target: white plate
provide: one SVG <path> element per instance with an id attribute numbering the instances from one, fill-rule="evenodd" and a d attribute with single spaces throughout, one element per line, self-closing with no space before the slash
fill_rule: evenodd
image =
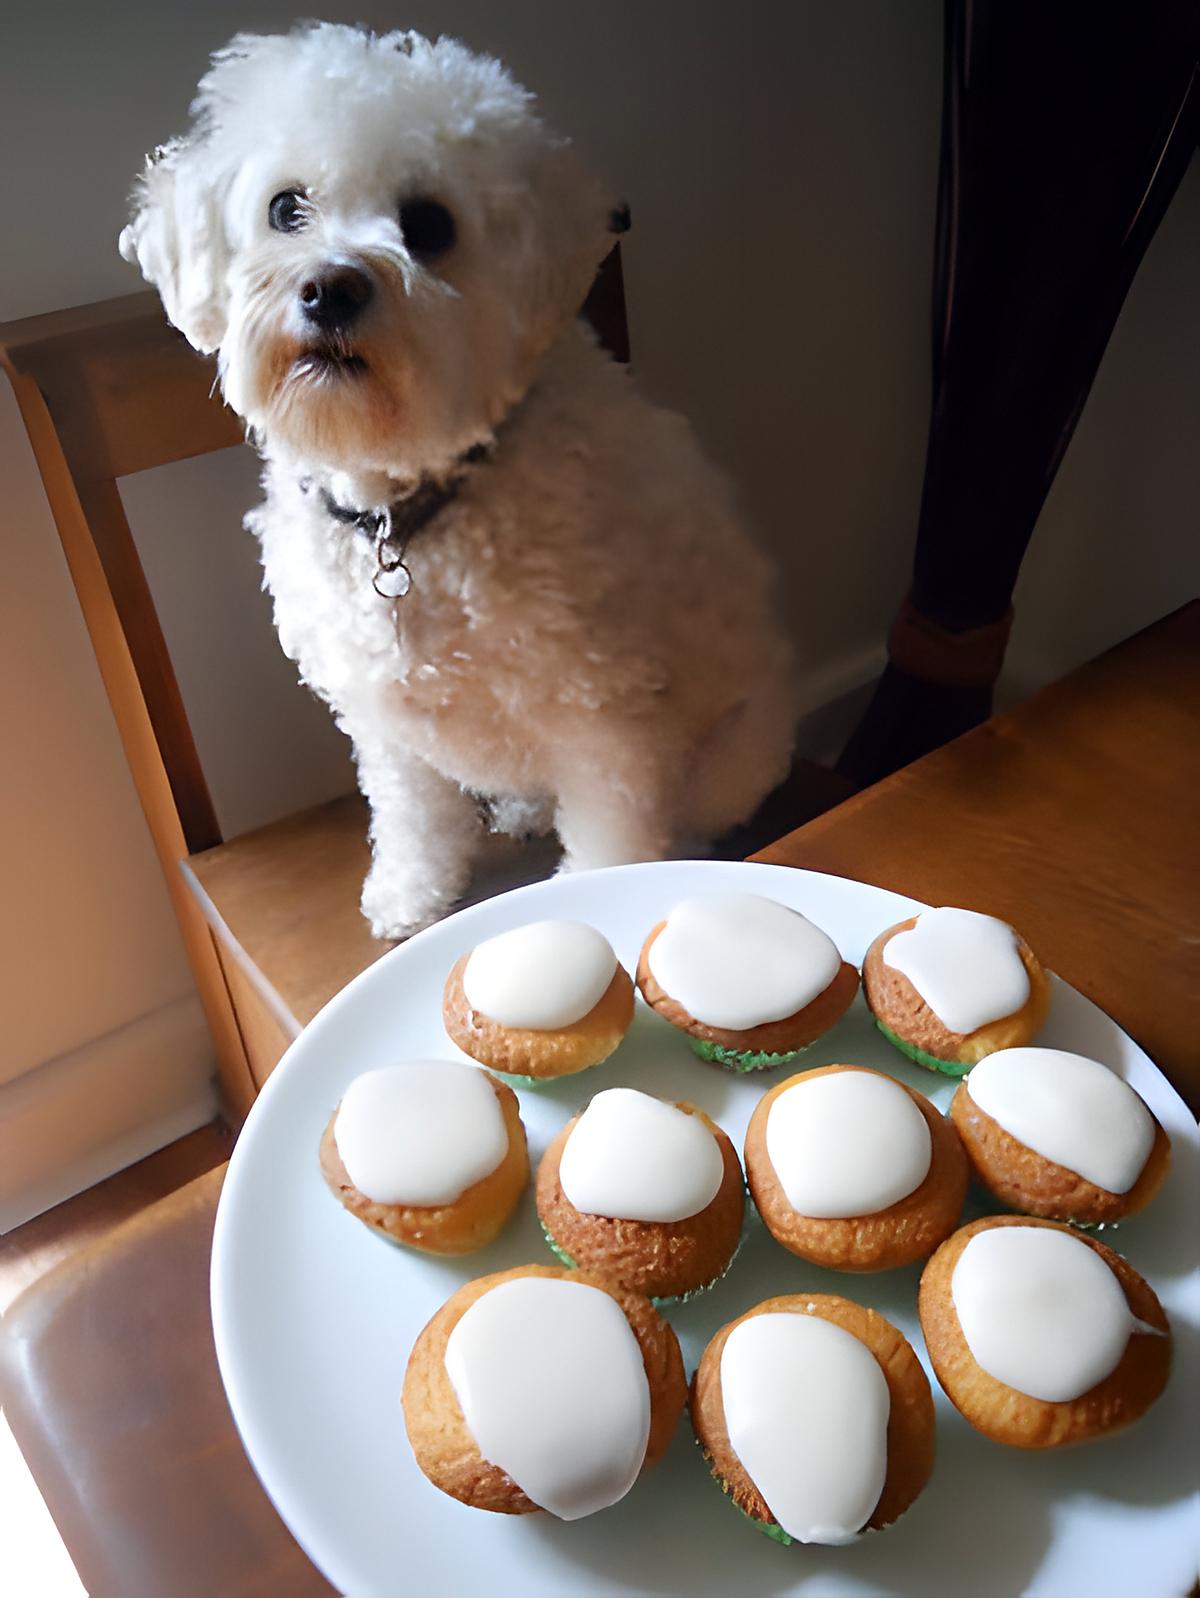
<path id="1" fill-rule="evenodd" d="M 685 1416 L 668 1457 L 619 1504 L 582 1522 L 563 1524 L 544 1514 L 508 1518 L 471 1510 L 436 1491 L 417 1470 L 405 1436 L 398 1400 L 407 1356 L 420 1327 L 463 1281 L 524 1262 L 554 1263 L 540 1236 L 530 1192 L 497 1243 L 464 1261 L 437 1261 L 388 1245 L 344 1212 L 323 1185 L 316 1150 L 325 1121 L 354 1075 L 408 1056 L 458 1057 L 439 1020 L 443 979 L 456 959 L 483 938 L 539 917 L 577 917 L 604 930 L 629 969 L 648 930 L 681 897 L 710 889 L 749 888 L 796 907 L 827 929 L 855 965 L 878 931 L 923 907 L 892 893 L 831 876 L 755 864 L 673 862 L 557 877 L 466 909 L 381 958 L 329 1004 L 288 1051 L 250 1113 L 229 1167 L 216 1225 L 211 1283 L 216 1347 L 229 1400 L 249 1456 L 285 1522 L 328 1580 L 352 1596 L 513 1594 L 528 1598 L 627 1593 L 699 1595 L 950 1594 L 1166 1598 L 1185 1591 L 1195 1570 L 1195 1359 L 1200 1293 L 1194 1268 L 1200 1140 L 1186 1107 L 1140 1049 L 1100 1010 L 1060 982 L 1040 1042 L 1096 1056 L 1129 1078 L 1174 1139 L 1173 1170 L 1151 1209 L 1108 1237 L 1153 1283 L 1176 1328 L 1177 1363 L 1165 1398 L 1130 1432 L 1083 1449 L 1043 1455 L 1006 1450 L 971 1431 L 938 1390 L 938 1459 L 931 1485 L 900 1523 L 847 1549 L 782 1548 L 755 1531 L 723 1499 L 693 1443 Z M 677 1033 L 639 1002 L 633 1029 L 617 1055 L 596 1071 L 519 1095 L 534 1162 L 566 1118 L 600 1087 L 627 1084 L 696 1102 L 722 1123 L 739 1148 L 753 1104 L 782 1071 L 741 1078 L 698 1061 Z M 915 1306 L 918 1267 L 858 1278 L 821 1271 L 784 1252 L 755 1219 L 743 1252 L 722 1284 L 668 1316 L 679 1334 L 689 1375 L 712 1332 L 767 1295 L 811 1290 L 840 1293 L 876 1308 L 902 1328 L 924 1360 Z M 845 1060 L 882 1067 L 946 1106 L 954 1085 L 906 1062 L 876 1033 L 859 997 L 849 1015 L 805 1056 L 804 1066 Z"/>

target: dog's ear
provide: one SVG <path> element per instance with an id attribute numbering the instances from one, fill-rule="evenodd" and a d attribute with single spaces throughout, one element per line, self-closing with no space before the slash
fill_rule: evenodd
<path id="1" fill-rule="evenodd" d="M 610 189 L 587 170 L 567 141 L 549 136 L 541 142 L 522 186 L 494 196 L 493 225 L 516 244 L 509 259 L 517 274 L 516 290 L 518 302 L 523 301 L 525 328 L 535 344 L 547 344 L 580 309 L 602 261 L 612 249 L 614 224 L 621 211 Z"/>
<path id="2" fill-rule="evenodd" d="M 119 236 L 120 255 L 139 266 L 145 278 L 159 290 L 168 320 L 203 354 L 217 350 L 226 332 L 228 299 L 226 281 L 229 251 L 217 188 L 207 168 L 203 139 L 177 139 L 155 151 L 148 159 L 134 197 L 135 215 Z"/>

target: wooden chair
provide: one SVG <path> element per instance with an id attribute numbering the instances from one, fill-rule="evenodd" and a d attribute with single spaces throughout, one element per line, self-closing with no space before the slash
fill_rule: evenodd
<path id="1" fill-rule="evenodd" d="M 222 1164 L 103 1233 L 69 1256 L 17 1298 L 0 1324 L 0 1396 L 9 1425 L 89 1595 L 106 1598 L 323 1598 L 333 1592 L 291 1537 L 255 1476 L 237 1435 L 218 1371 L 208 1304 L 208 1267 L 217 1205 L 225 1169 Z"/>
<path id="2" fill-rule="evenodd" d="M 388 947 L 372 939 L 358 911 L 358 894 L 368 863 L 365 803 L 356 795 L 346 796 L 230 841 L 223 838 L 149 588 L 116 485 L 128 475 L 241 443 L 242 425 L 214 393 L 214 368 L 166 324 L 157 294 L 144 293 L 0 325 L 0 359 L 11 380 L 33 448 L 137 791 L 160 861 L 216 1048 L 222 1089 L 233 1120 L 240 1121 L 285 1048 L 323 1003 Z M 613 249 L 582 310 L 616 359 L 629 359 L 620 255 Z M 798 809 L 811 815 L 843 796 L 849 787 L 825 773 L 826 781 Z M 509 859 L 492 889 L 518 880 Z M 772 815 L 762 842 L 787 828 Z M 748 834 L 733 847 L 747 853 L 756 840 Z M 792 807 L 786 820 L 793 826 L 808 817 Z"/>

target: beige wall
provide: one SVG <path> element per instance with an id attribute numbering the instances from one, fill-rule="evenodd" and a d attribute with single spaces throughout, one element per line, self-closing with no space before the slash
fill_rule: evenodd
<path id="1" fill-rule="evenodd" d="M 11 390 L 0 381 L 0 528 L 4 557 L 0 602 L 0 724 L 5 738 L 0 813 L 3 916 L 0 922 L 0 1232 L 212 1116 L 211 1051 L 179 937 Z"/>
<path id="2" fill-rule="evenodd" d="M 783 593 L 816 706 L 860 682 L 873 669 L 890 612 L 905 583 L 920 485 L 928 395 L 929 276 L 940 99 L 940 6 L 936 0 L 762 0 L 736 9 L 710 0 L 626 0 L 600 7 L 573 0 L 416 0 L 399 8 L 350 0 L 317 8 L 329 17 L 452 32 L 500 54 L 626 193 L 634 212 L 625 261 L 636 369 L 652 394 L 690 413 L 708 446 L 741 480 L 746 504 L 783 565 Z M 10 1033 L 1 1080 L 186 999 L 186 973 L 14 409 L 0 395 L 0 534 L 9 552 L 0 603 L 6 745 L 13 772 L 0 797 L 8 912 L 0 952 Z M 1172 607 L 1200 586 L 1195 523 L 1200 395 L 1200 170 L 1194 167 L 1146 263 L 1045 516 L 1022 583 L 1013 675 L 1020 687 L 1046 679 Z M 139 280 L 114 251 L 128 185 L 145 149 L 183 126 L 189 95 L 209 50 L 238 28 L 290 23 L 292 4 L 128 0 L 112 5 L 9 2 L 0 25 L 1 318 L 128 292 Z M 255 494 L 253 460 L 238 450 L 129 483 L 125 497 L 156 587 L 223 818 L 234 830 L 343 788 L 349 779 L 342 742 L 278 657 L 240 514 Z"/>

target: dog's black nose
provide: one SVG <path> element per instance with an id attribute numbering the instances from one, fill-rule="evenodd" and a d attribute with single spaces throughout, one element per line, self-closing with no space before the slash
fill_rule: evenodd
<path id="1" fill-rule="evenodd" d="M 343 265 L 326 269 L 305 281 L 300 290 L 300 300 L 306 320 L 319 327 L 332 331 L 345 330 L 356 320 L 370 302 L 374 292 L 371 280 L 365 272 L 355 267 Z"/>

